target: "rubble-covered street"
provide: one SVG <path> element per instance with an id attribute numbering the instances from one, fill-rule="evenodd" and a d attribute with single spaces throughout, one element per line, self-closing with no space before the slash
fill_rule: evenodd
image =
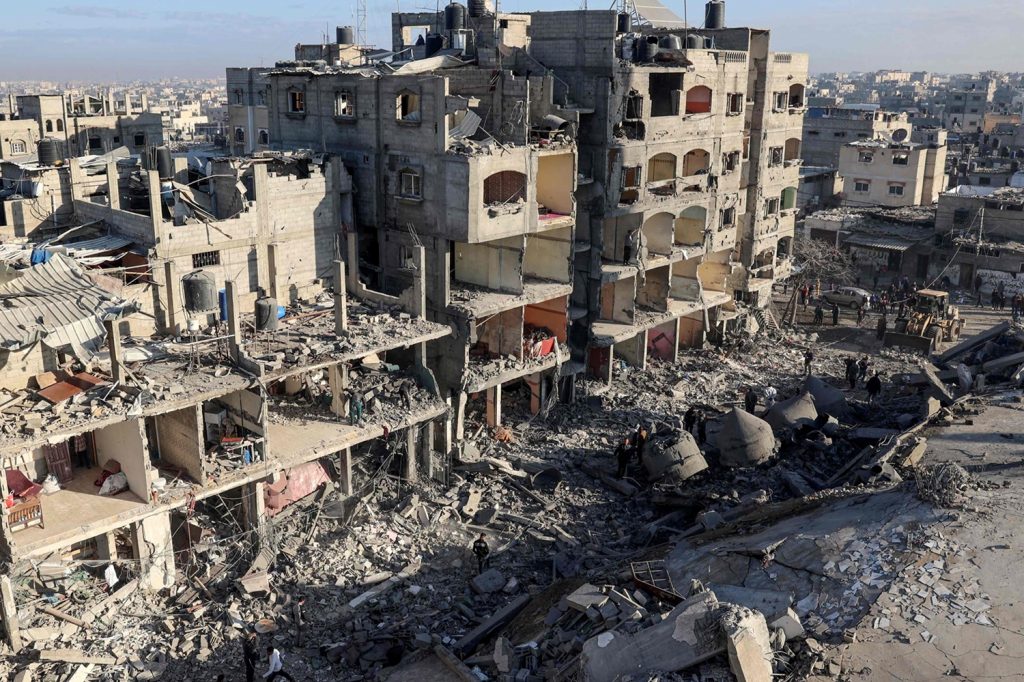
<path id="1" fill-rule="evenodd" d="M 490 430 L 471 412 L 462 456 L 436 481 L 405 482 L 397 475 L 402 446 L 395 438 L 357 459 L 355 496 L 346 498 L 333 483 L 267 520 L 265 551 L 255 558 L 247 551 L 254 539 L 206 500 L 188 516 L 189 533 L 202 534 L 177 561 L 189 577 L 156 599 L 134 589 L 131 562 L 117 567 L 116 584 L 90 563 L 20 566 L 15 581 L 27 649 L 3 660 L 12 679 L 53 679 L 87 667 L 95 679 L 203 679 L 222 672 L 230 679 L 243 675 L 241 645 L 246 627 L 286 653 L 287 669 L 299 679 L 728 680 L 809 679 L 912 679 L 923 668 L 972 679 L 1011 675 L 1019 645 L 1010 572 L 1016 563 L 1016 421 L 1022 398 L 1011 377 L 1023 361 L 998 362 L 1021 351 L 1022 333 L 1004 325 L 937 368 L 923 365 L 923 358 L 886 350 L 869 358 L 886 379 L 882 397 L 870 406 L 862 384 L 849 391 L 843 375 L 850 339 L 832 344 L 813 335 L 772 329 L 723 351 L 710 346 L 646 368 L 617 367 L 612 385 L 589 384 L 575 404 L 551 404 L 547 413 L 531 418 L 524 404 L 507 406 L 506 427 Z M 640 424 L 650 431 L 642 469 L 633 461 L 619 480 L 612 450 Z M 708 416 L 702 448 L 683 428 L 691 405 Z M 751 386 L 762 400 L 756 408 L 775 428 L 748 414 L 736 417 Z M 482 533 L 491 550 L 482 574 L 469 547 Z M 987 365 L 992 371 L 981 389 L 957 386 L 965 370 L 976 376 Z M 767 460 L 753 467 L 736 457 L 756 457 L 766 432 Z M 802 376 L 806 348 L 813 348 L 812 379 Z M 775 407 L 764 412 L 767 386 L 778 391 Z"/>

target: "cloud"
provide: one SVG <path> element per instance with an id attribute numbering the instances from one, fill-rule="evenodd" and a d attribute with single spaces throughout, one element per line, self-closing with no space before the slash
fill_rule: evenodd
<path id="1" fill-rule="evenodd" d="M 136 10 L 121 8 L 117 8 L 95 5 L 72 5 L 59 8 L 55 11 L 59 14 L 98 19 L 144 18 L 145 14 Z"/>

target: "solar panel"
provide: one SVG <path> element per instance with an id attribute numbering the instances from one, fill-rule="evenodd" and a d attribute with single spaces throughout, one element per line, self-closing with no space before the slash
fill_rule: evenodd
<path id="1" fill-rule="evenodd" d="M 633 5 L 636 12 L 640 18 L 648 22 L 652 27 L 659 28 L 681 28 L 686 26 L 686 22 L 674 12 L 668 8 L 659 0 L 633 0 Z"/>

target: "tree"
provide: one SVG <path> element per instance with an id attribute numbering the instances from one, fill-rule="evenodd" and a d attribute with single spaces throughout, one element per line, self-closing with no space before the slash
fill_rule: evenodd
<path id="1" fill-rule="evenodd" d="M 819 285 L 823 281 L 843 285 L 852 283 L 855 278 L 855 270 L 851 257 L 827 241 L 810 238 L 795 238 L 793 256 L 795 277 L 793 294 L 787 306 L 785 318 L 789 320 L 790 324 L 795 324 L 798 292 L 805 282 Z"/>

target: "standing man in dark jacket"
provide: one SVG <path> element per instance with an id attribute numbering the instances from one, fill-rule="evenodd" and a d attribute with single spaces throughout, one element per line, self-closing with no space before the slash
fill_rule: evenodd
<path id="1" fill-rule="evenodd" d="M 622 479 L 625 475 L 631 455 L 630 439 L 627 437 L 615 448 L 615 453 L 617 464 L 617 478 Z"/>
<path id="2" fill-rule="evenodd" d="M 248 632 L 243 643 L 243 655 L 246 677 L 246 682 L 254 682 L 259 655 L 257 644 L 257 637 L 255 632 Z"/>
<path id="3" fill-rule="evenodd" d="M 472 550 L 478 561 L 478 574 L 481 574 L 484 570 L 489 554 L 490 550 L 485 538 L 485 534 L 481 533 L 478 539 L 473 544 Z"/>
<path id="4" fill-rule="evenodd" d="M 642 424 L 638 424 L 634 437 L 635 450 L 636 454 L 637 464 L 642 466 L 643 462 L 643 457 L 645 453 L 646 444 L 648 439 L 648 431 L 644 428 Z"/>
<path id="5" fill-rule="evenodd" d="M 753 388 L 754 387 L 748 387 L 744 399 L 744 405 L 747 412 L 753 414 L 755 413 L 758 400 L 757 395 Z"/>

